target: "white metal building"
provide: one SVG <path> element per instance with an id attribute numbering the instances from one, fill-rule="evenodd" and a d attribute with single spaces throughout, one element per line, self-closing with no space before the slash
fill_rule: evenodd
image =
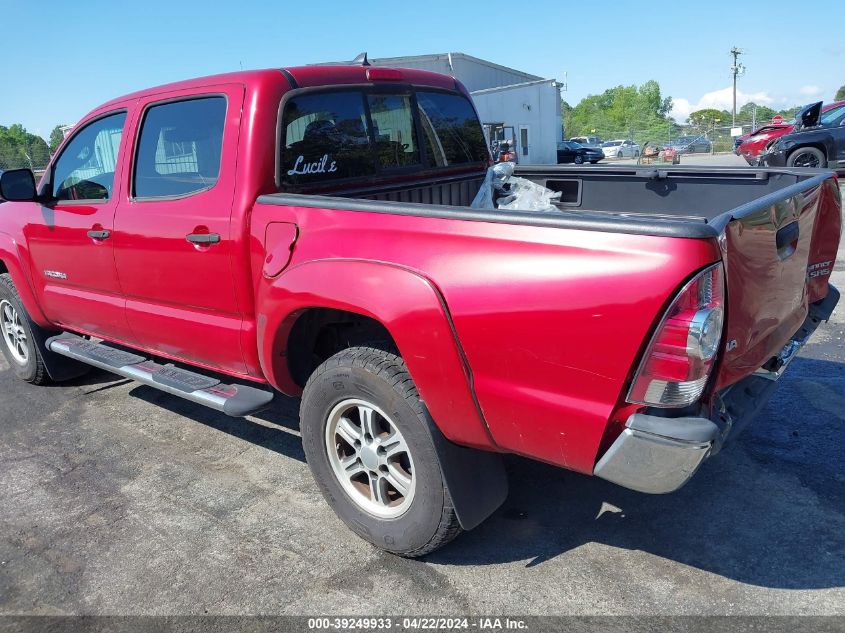
<path id="1" fill-rule="evenodd" d="M 514 143 L 520 163 L 541 164 L 556 164 L 556 147 L 562 136 L 560 84 L 554 79 L 546 79 L 462 53 L 445 53 L 426 55 L 373 59 L 369 61 L 374 65 L 401 68 L 414 68 L 452 75 L 464 84 L 471 93 L 488 137 L 508 140 Z"/>

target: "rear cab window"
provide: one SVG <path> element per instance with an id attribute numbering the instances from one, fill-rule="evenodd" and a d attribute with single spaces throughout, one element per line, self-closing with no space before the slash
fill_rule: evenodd
<path id="1" fill-rule="evenodd" d="M 281 167 L 280 182 L 283 188 L 295 190 L 310 185 L 341 183 L 348 180 L 363 179 L 440 168 L 487 162 L 488 152 L 481 126 L 469 100 L 461 94 L 402 86 L 387 88 L 322 89 L 293 95 L 283 102 L 281 120 Z"/>

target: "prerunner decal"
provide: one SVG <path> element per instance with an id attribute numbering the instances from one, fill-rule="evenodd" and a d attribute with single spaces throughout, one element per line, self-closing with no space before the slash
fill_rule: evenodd
<path id="1" fill-rule="evenodd" d="M 319 173 L 331 173 L 337 171 L 336 161 L 329 162 L 329 154 L 324 154 L 322 158 L 314 162 L 309 163 L 305 163 L 305 157 L 301 155 L 297 157 L 293 168 L 287 171 L 288 176 L 299 175 L 303 175 Z"/>
<path id="2" fill-rule="evenodd" d="M 830 275 L 833 262 L 833 260 L 823 262 L 815 263 L 808 266 L 808 277 L 813 278 Z"/>

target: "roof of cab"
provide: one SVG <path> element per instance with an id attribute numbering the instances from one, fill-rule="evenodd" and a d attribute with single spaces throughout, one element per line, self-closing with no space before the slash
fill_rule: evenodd
<path id="1" fill-rule="evenodd" d="M 229 83 L 241 83 L 248 87 L 268 82 L 284 82 L 289 84 L 286 74 L 293 78 L 296 84 L 289 87 L 313 87 L 327 85 L 372 83 L 367 76 L 367 70 L 373 66 L 332 65 L 326 66 L 311 65 L 305 66 L 233 72 L 189 79 L 144 89 L 115 98 L 97 107 L 94 111 L 99 111 L 127 101 L 152 95 L 180 90 L 188 90 Z M 408 83 L 445 89 L 462 89 L 456 79 L 442 74 L 414 69 L 395 69 L 401 72 L 403 78 L 396 83 Z"/>

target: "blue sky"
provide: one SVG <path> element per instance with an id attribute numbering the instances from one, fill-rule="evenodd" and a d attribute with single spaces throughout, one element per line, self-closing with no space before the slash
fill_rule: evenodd
<path id="1" fill-rule="evenodd" d="M 32 132 L 47 136 L 55 124 L 74 122 L 103 101 L 135 90 L 180 79 L 233 70 L 282 66 L 351 58 L 364 49 L 373 57 L 445 52 L 462 52 L 560 81 L 567 72 L 568 90 L 562 97 L 573 105 L 585 96 L 619 84 L 638 84 L 654 78 L 677 103 L 674 114 L 681 119 L 698 107 L 730 107 L 730 48 L 734 45 L 747 50 L 742 59 L 748 70 L 740 80 L 740 104 L 748 98 L 778 108 L 820 99 L 831 100 L 836 89 L 845 82 L 845 40 L 838 36 L 840 16 L 831 14 L 832 24 L 816 18 L 806 23 L 795 1 L 618 1 L 588 2 L 411 1 L 404 0 L 359 2 L 323 0 L 228 2 L 219 0 L 77 1 L 0 0 L 0 55 L 4 75 L 0 88 L 0 124 L 22 123 Z M 799 54 L 792 53 L 796 32 L 801 32 Z M 823 15 L 832 5 L 815 9 Z"/>

